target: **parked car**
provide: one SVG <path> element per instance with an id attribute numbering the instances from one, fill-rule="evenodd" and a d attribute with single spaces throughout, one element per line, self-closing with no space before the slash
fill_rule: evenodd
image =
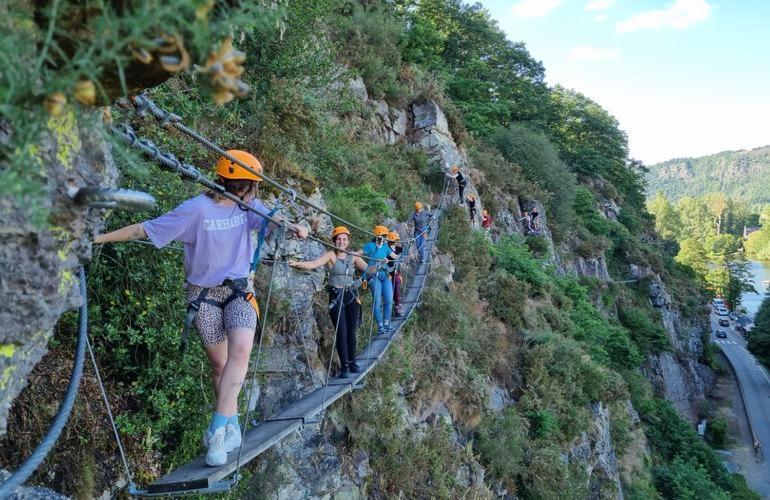
<path id="1" fill-rule="evenodd" d="M 719 298 L 715 298 L 711 300 L 713 305 L 718 307 L 722 306 L 722 308 L 725 304 L 725 303 L 724 299 Z"/>
<path id="2" fill-rule="evenodd" d="M 734 327 L 734 328 L 737 333 L 744 334 L 746 333 L 746 329 L 741 325 L 740 324 L 736 324 Z"/>
<path id="3" fill-rule="evenodd" d="M 726 331 L 722 330 L 717 330 L 716 333 L 716 337 L 719 338 L 727 338 L 727 334 Z"/>
<path id="4" fill-rule="evenodd" d="M 722 307 L 721 308 L 717 308 L 716 313 L 720 316 L 728 316 L 729 312 L 726 308 Z"/>
<path id="5" fill-rule="evenodd" d="M 720 318 L 718 322 L 719 326 L 728 327 L 729 325 L 729 320 L 725 318 Z"/>

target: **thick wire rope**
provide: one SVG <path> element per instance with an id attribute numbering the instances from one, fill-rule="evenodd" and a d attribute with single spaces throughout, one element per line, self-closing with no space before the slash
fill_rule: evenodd
<path id="1" fill-rule="evenodd" d="M 227 153 L 227 151 L 209 139 L 183 124 L 181 116 L 169 112 L 159 107 L 145 95 L 135 95 L 131 100 L 138 114 L 142 116 L 148 112 L 165 127 L 170 125 L 202 145 L 263 179 L 270 185 L 295 198 L 307 206 L 367 235 L 376 236 L 375 234 L 317 205 L 294 190 L 283 185 L 262 172 L 258 172 L 238 159 Z"/>
<path id="2" fill-rule="evenodd" d="M 82 303 L 79 309 L 78 324 L 78 336 L 73 367 L 68 385 L 60 407 L 55 416 L 48 431 L 33 452 L 19 467 L 14 473 L 0 485 L 0 498 L 6 498 L 10 496 L 15 488 L 23 483 L 31 476 L 53 447 L 67 422 L 76 398 L 82 376 L 87 341 L 88 315 L 85 271 L 81 267 L 79 271 L 79 287 Z"/>
<path id="3" fill-rule="evenodd" d="M 118 447 L 119 453 L 126 476 L 130 487 L 134 486 L 133 478 L 129 467 L 127 458 L 114 417 L 105 387 L 97 364 L 92 346 L 89 338 L 86 336 L 87 347 L 90 357 L 92 366 L 97 380 L 107 413 Z"/>
<path id="4" fill-rule="evenodd" d="M 232 201 L 245 210 L 250 211 L 277 225 L 282 225 L 284 221 L 275 218 L 244 201 L 234 194 L 227 192 L 223 186 L 213 181 L 194 166 L 182 162 L 170 153 L 161 151 L 152 141 L 138 137 L 131 126 L 124 123 L 110 127 L 111 132 L 121 138 L 128 145 L 138 150 L 148 159 L 162 167 L 178 173 L 184 178 L 198 183 L 216 192 L 222 196 Z M 355 254 L 352 250 L 342 249 L 328 242 L 309 235 L 306 239 L 320 244 L 328 248 L 351 255 Z M 371 259 L 381 262 L 386 259 Z"/>
<path id="5" fill-rule="evenodd" d="M 254 385 L 256 382 L 256 376 L 259 366 L 263 341 L 266 332 L 269 308 L 273 288 L 275 273 L 277 267 L 274 263 L 271 273 L 267 296 L 265 302 L 265 308 L 260 329 L 257 353 L 253 363 L 251 381 L 249 388 L 249 395 L 247 399 L 247 404 L 244 424 L 241 430 L 241 444 L 244 441 L 247 427 L 250 422 L 251 409 L 254 393 Z M 274 251 L 274 257 L 277 258 L 281 248 L 280 246 L 285 237 L 285 226 L 281 225 L 279 228 L 280 233 L 276 239 Z M 236 485 L 239 480 L 239 472 L 241 461 L 243 445 L 241 445 L 238 450 L 234 480 Z"/>

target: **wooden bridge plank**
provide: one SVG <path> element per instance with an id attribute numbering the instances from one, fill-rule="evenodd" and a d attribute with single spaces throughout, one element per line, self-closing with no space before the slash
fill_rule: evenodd
<path id="1" fill-rule="evenodd" d="M 228 454 L 228 460 L 225 465 L 217 467 L 210 467 L 205 464 L 205 455 L 201 455 L 191 463 L 179 468 L 150 484 L 147 489 L 151 493 L 175 492 L 193 489 L 209 487 L 235 471 L 237 463 L 238 454 L 237 450 Z M 302 426 L 302 419 L 296 419 L 271 422 L 262 422 L 253 429 L 247 432 L 243 444 L 243 448 L 241 456 L 241 464 L 247 463 L 258 455 L 271 447 L 287 435 Z"/>

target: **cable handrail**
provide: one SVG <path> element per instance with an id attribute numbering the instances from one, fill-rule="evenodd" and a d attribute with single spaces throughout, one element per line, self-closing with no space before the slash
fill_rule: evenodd
<path id="1" fill-rule="evenodd" d="M 194 166 L 183 162 L 170 153 L 161 151 L 152 141 L 138 137 L 130 125 L 124 123 L 119 125 L 114 125 L 110 127 L 111 132 L 123 139 L 126 144 L 138 150 L 149 160 L 153 161 L 161 167 L 175 171 L 184 177 L 200 184 L 216 192 L 222 196 L 234 202 L 244 210 L 250 211 L 279 226 L 285 225 L 287 221 L 278 219 L 244 201 L 237 196 L 229 192 L 221 185 L 213 181 Z M 310 235 L 306 239 L 331 249 L 351 255 L 360 255 L 356 252 L 340 248 L 333 244 Z M 388 260 L 371 257 L 370 260 L 382 263 Z"/>
<path id="2" fill-rule="evenodd" d="M 209 139 L 182 123 L 182 117 L 161 108 L 145 95 L 141 94 L 130 98 L 138 115 L 143 116 L 149 111 L 151 115 L 165 127 L 170 125 L 202 145 L 240 166 L 249 172 L 258 176 L 272 186 L 311 208 L 332 218 L 347 226 L 351 227 L 364 234 L 371 236 L 377 236 L 373 233 L 333 213 L 314 203 L 306 197 L 298 193 L 294 189 L 287 187 L 264 173 L 256 170 L 230 154 L 224 149 Z"/>

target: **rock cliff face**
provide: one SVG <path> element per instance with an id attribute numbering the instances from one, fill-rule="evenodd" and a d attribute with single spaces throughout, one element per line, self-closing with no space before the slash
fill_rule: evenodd
<path id="1" fill-rule="evenodd" d="M 81 123 L 72 111 L 48 120 L 46 132 L 35 155 L 36 163 L 28 168 L 40 170 L 45 180 L 45 192 L 39 196 L 43 204 L 42 210 L 30 209 L 32 193 L 23 199 L 0 198 L 0 301 L 3 305 L 0 309 L 0 434 L 5 432 L 6 418 L 11 402 L 26 384 L 27 375 L 43 355 L 55 324 L 63 312 L 78 307 L 80 302 L 77 286 L 77 268 L 90 258 L 93 227 L 99 223 L 102 211 L 74 204 L 67 192 L 84 187 L 109 187 L 114 185 L 117 175 L 108 144 L 86 123 Z"/>
<path id="2" fill-rule="evenodd" d="M 650 381 L 657 395 L 671 401 L 680 415 L 693 423 L 697 422 L 697 402 L 705 398 L 713 383 L 714 377 L 710 369 L 697 361 L 703 351 L 702 334 L 707 325 L 685 321 L 677 310 L 672 307 L 672 303 L 663 283 L 657 277 L 650 286 L 651 301 L 659 308 L 663 324 L 672 347 L 672 351 L 649 356 L 643 370 L 644 374 Z"/>
<path id="3" fill-rule="evenodd" d="M 371 494 L 369 458 L 365 450 L 348 450 L 345 445 L 346 425 L 339 410 L 332 408 L 321 423 L 306 427 L 301 433 L 290 437 L 259 459 L 258 488 L 272 498 L 364 498 Z M 311 306 L 313 293 L 321 290 L 323 274 L 294 280 L 294 308 L 307 329 L 303 334 L 314 378 L 311 383 L 302 345 L 279 334 L 270 341 L 268 352 L 270 373 L 261 387 L 260 411 L 272 412 L 316 386 L 325 375 L 326 367 L 321 364 L 318 353 L 327 360 L 332 338 L 323 338 L 317 325 L 328 322 L 324 292 L 316 295 L 315 315 Z M 437 170 L 456 163 L 466 170 L 470 168 L 466 154 L 455 142 L 441 107 L 432 101 L 413 103 L 403 110 L 393 109 L 383 102 L 370 100 L 361 81 L 353 80 L 346 86 L 366 105 L 368 118 L 352 117 L 369 139 L 384 143 L 402 141 L 425 152 Z M 610 435 L 610 410 L 598 402 L 591 408 L 593 423 L 590 431 L 582 434 L 564 455 L 564 460 L 584 470 L 591 498 L 623 498 L 619 470 Z M 455 447 L 466 447 L 469 439 L 453 420 L 453 411 L 440 401 L 414 401 L 409 397 L 415 388 L 392 387 L 404 435 L 420 435 L 438 425 L 448 425 L 452 430 Z M 458 466 L 454 481 L 482 498 L 508 495 L 502 486 L 489 484 L 484 467 L 474 459 L 470 458 Z M 527 234 L 527 229 L 518 221 L 522 212 L 518 200 L 505 200 L 506 211 L 497 215 L 495 223 L 503 234 Z M 504 390 L 488 380 L 484 389 L 488 411 L 498 412 L 515 403 Z M 435 278 L 451 287 L 453 265 L 451 256 L 439 254 L 433 257 L 442 271 Z M 542 215 L 541 233 L 553 247 L 543 206 L 537 200 L 524 209 L 537 208 Z M 284 299 L 291 301 L 289 286 L 282 271 L 277 269 L 277 289 Z M 466 192 L 478 195 L 471 176 Z M 456 193 L 456 183 L 452 183 L 450 193 Z M 398 221 L 387 221 L 399 229 Z M 330 323 L 323 331 L 331 331 Z M 299 252 L 298 248 L 287 253 Z"/>

